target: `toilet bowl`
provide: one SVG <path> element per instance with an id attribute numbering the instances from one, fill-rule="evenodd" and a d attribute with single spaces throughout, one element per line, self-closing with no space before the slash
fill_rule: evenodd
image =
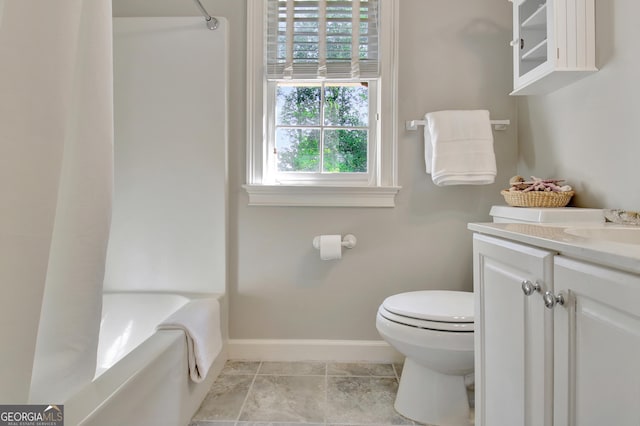
<path id="1" fill-rule="evenodd" d="M 399 413 L 406 417 L 419 422 L 440 426 L 469 426 L 469 405 L 463 376 L 473 372 L 474 360 L 474 304 L 473 293 L 456 291 L 415 291 L 389 296 L 379 307 L 376 319 L 376 327 L 383 339 L 406 357 L 394 406 Z"/>

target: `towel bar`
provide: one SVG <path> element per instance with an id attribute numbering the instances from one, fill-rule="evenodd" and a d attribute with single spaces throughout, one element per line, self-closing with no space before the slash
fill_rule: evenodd
<path id="1" fill-rule="evenodd" d="M 490 122 L 493 126 L 495 130 L 500 131 L 506 130 L 510 124 L 510 120 L 491 120 Z M 405 122 L 405 126 L 406 130 L 415 131 L 418 126 L 423 126 L 428 123 L 424 120 L 411 120 Z"/>

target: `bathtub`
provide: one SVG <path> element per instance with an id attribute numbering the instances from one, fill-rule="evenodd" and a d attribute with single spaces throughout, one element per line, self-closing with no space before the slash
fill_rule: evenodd
<path id="1" fill-rule="evenodd" d="M 65 424 L 74 425 L 183 426 L 188 424 L 226 361 L 226 344 L 216 359 L 204 381 L 197 384 L 190 380 L 187 368 L 187 357 L 186 340 L 183 331 L 167 330 L 155 331 L 156 325 L 182 306 L 190 302 L 193 297 L 179 294 L 151 293 L 104 293 L 103 310 L 97 359 L 96 376 L 92 382 L 65 403 Z M 206 297 L 217 297 L 224 307 L 222 295 L 206 295 Z"/>

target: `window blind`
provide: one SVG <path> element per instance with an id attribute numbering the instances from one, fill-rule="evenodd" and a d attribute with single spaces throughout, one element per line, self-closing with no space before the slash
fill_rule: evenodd
<path id="1" fill-rule="evenodd" d="M 267 78 L 274 79 L 375 78 L 379 77 L 378 32 L 378 0 L 356 0 L 352 1 L 332 0 L 307 1 L 303 0 L 267 0 Z"/>

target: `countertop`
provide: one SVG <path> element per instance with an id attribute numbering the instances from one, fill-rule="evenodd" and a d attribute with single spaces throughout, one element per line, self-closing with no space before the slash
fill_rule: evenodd
<path id="1" fill-rule="evenodd" d="M 551 250 L 565 256 L 619 269 L 640 275 L 640 244 L 611 241 L 599 238 L 589 238 L 568 233 L 579 229 L 600 230 L 624 229 L 630 232 L 638 232 L 640 237 L 640 226 L 629 226 L 606 223 L 589 225 L 576 223 L 564 224 L 493 223 L 469 223 L 467 228 L 475 232 L 494 236 Z"/>

